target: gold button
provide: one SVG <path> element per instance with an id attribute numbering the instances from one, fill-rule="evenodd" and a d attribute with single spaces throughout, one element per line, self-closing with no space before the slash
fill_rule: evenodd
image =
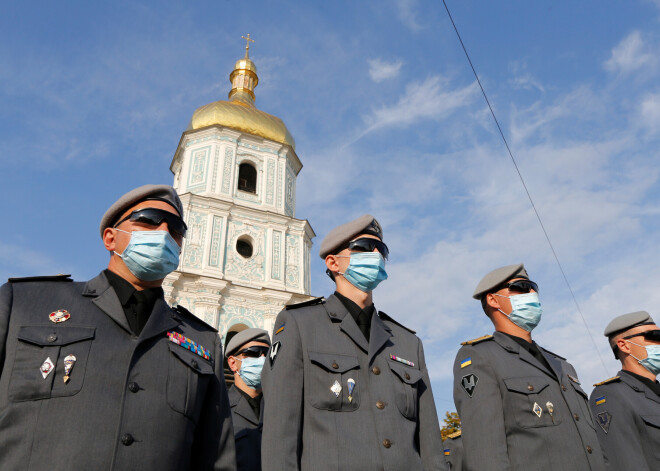
<path id="1" fill-rule="evenodd" d="M 567 389 L 565 385 L 562 385 L 562 390 L 564 391 L 568 390 Z"/>
<path id="2" fill-rule="evenodd" d="M 404 375 L 406 380 L 410 380 L 410 375 L 408 373 L 404 373 L 406 374 Z"/>
<path id="3" fill-rule="evenodd" d="M 586 449 L 589 454 L 591 454 L 593 451 L 591 447 L 589 446 L 587 446 Z"/>
<path id="4" fill-rule="evenodd" d="M 580 419 L 579 415 L 576 413 L 574 413 L 574 417 L 576 421 L 579 421 Z"/>
<path id="5" fill-rule="evenodd" d="M 339 367 L 339 365 L 335 362 L 333 362 L 332 367 L 334 369 L 338 369 Z"/>
<path id="6" fill-rule="evenodd" d="M 534 391 L 534 389 L 533 384 L 532 386 L 531 384 L 527 386 L 527 389 L 530 391 Z"/>
<path id="7" fill-rule="evenodd" d="M 383 401 L 377 401 L 376 406 L 379 409 L 384 409 L 385 405 Z"/>
<path id="8" fill-rule="evenodd" d="M 390 448 L 391 446 L 391 441 L 389 439 L 385 439 L 383 442 L 383 446 L 386 448 Z"/>
<path id="9" fill-rule="evenodd" d="M 372 369 L 373 374 L 378 375 L 380 374 L 380 369 L 377 367 L 375 365 Z"/>

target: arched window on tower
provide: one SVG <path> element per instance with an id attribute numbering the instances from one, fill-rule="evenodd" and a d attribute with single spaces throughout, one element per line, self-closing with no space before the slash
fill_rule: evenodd
<path id="1" fill-rule="evenodd" d="M 239 167 L 238 186 L 238 190 L 239 190 L 256 194 L 257 180 L 257 171 L 254 166 L 248 163 L 242 163 Z"/>

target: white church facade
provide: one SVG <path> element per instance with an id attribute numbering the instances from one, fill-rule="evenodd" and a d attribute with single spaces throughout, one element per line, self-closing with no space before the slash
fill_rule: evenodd
<path id="1" fill-rule="evenodd" d="M 232 85 L 228 100 L 213 102 L 196 110 L 187 129 L 182 135 L 170 167 L 174 175 L 174 185 L 184 205 L 188 234 L 183 244 L 179 268 L 168 276 L 162 286 L 169 304 L 180 304 L 225 335 L 229 327 L 235 325 L 264 328 L 272 332 L 276 315 L 285 305 L 310 300 L 310 251 L 315 234 L 308 221 L 295 219 L 296 199 L 296 179 L 303 165 L 295 152 L 295 142 L 281 120 L 256 108 L 254 90 L 258 83 L 256 66 L 248 57 L 249 34 L 245 57 L 237 61 L 230 77 Z"/>

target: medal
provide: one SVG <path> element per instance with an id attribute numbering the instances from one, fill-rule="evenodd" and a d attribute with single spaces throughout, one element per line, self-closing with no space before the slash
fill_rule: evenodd
<path id="1" fill-rule="evenodd" d="M 69 312 L 63 309 L 61 309 L 56 311 L 49 314 L 49 319 L 54 323 L 58 323 L 67 321 L 71 316 Z"/>
<path id="2" fill-rule="evenodd" d="M 338 381 L 336 380 L 330 389 L 335 395 L 338 398 L 342 390 L 342 387 Z"/>
<path id="3" fill-rule="evenodd" d="M 354 379 L 350 378 L 347 380 L 348 388 L 348 397 L 349 403 L 351 403 L 353 398 L 352 395 L 355 386 L 355 382 Z"/>
<path id="4" fill-rule="evenodd" d="M 44 379 L 46 379 L 55 366 L 49 356 L 43 363 L 40 368 L 41 373 Z"/>
<path id="5" fill-rule="evenodd" d="M 64 366 L 65 374 L 63 379 L 65 384 L 66 383 L 67 383 L 70 378 L 70 373 L 76 361 L 76 357 L 73 355 L 68 355 L 64 360 Z"/>

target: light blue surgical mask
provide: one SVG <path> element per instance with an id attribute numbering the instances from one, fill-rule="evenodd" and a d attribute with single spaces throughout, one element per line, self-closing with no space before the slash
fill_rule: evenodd
<path id="1" fill-rule="evenodd" d="M 265 360 L 265 356 L 261 356 L 257 358 L 243 358 L 241 366 L 238 374 L 248 387 L 257 390 L 261 388 L 261 375 Z"/>
<path id="2" fill-rule="evenodd" d="M 386 280 L 388 277 L 385 267 L 385 262 L 382 256 L 379 252 L 357 252 L 350 255 L 350 262 L 348 267 L 344 273 L 338 272 L 341 275 L 354 286 L 364 292 L 370 292 L 374 290 L 380 282 Z M 348 256 L 336 256 L 344 258 Z"/>
<path id="3" fill-rule="evenodd" d="M 638 358 L 631 354 L 641 365 L 654 375 L 657 376 L 660 372 L 660 345 L 649 345 L 643 346 L 645 349 L 647 354 L 647 358 L 640 360 Z M 641 345 L 635 343 L 628 340 L 628 342 L 641 347 Z"/>
<path id="4" fill-rule="evenodd" d="M 512 310 L 511 314 L 507 314 L 498 308 L 500 312 L 505 315 L 516 325 L 529 332 L 531 332 L 540 322 L 542 314 L 542 310 L 538 294 L 533 292 L 509 296 L 504 296 L 493 293 L 497 296 L 509 298 L 512 306 Z"/>
<path id="5" fill-rule="evenodd" d="M 137 231 L 129 232 L 117 229 L 118 231 L 131 234 L 130 240 L 122 254 L 115 252 L 123 261 L 132 274 L 142 281 L 153 281 L 161 279 L 176 269 L 179 263 L 180 247 L 168 232 L 159 230 L 149 231 Z"/>

